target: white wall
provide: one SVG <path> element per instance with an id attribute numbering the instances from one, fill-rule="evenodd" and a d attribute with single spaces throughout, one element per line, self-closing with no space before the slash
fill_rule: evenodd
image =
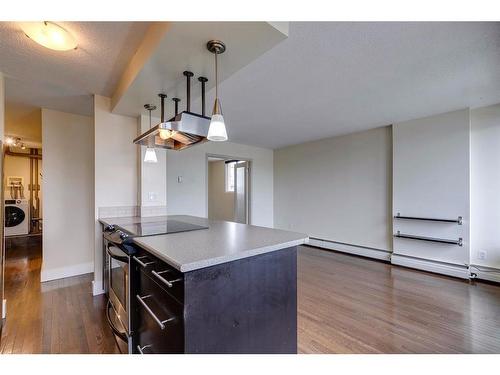
<path id="1" fill-rule="evenodd" d="M 94 229 L 92 238 L 95 238 L 94 269 L 94 293 L 102 292 L 102 238 L 101 227 L 98 222 L 99 212 L 103 207 L 134 208 L 138 205 L 138 146 L 133 143 L 133 139 L 137 136 L 138 128 L 137 119 L 110 113 L 110 98 L 94 95 L 94 152 L 95 174 L 94 201 L 92 205 L 94 212 Z"/>
<path id="2" fill-rule="evenodd" d="M 207 217 L 208 213 L 207 192 L 207 154 L 226 156 L 238 159 L 251 159 L 250 184 L 250 224 L 271 227 L 273 226 L 273 150 L 226 142 L 208 142 L 182 151 L 167 150 L 167 211 L 169 215 L 182 214 Z M 178 176 L 182 177 L 182 183 L 178 183 Z"/>
<path id="3" fill-rule="evenodd" d="M 93 253 L 94 243 L 92 234 L 94 225 L 93 192 L 93 126 L 91 117 L 83 116 L 43 109 L 42 114 L 42 136 L 44 147 L 44 167 L 43 186 L 45 207 L 43 221 L 43 260 L 40 280 L 44 281 L 86 273 L 93 272 Z"/>
<path id="4" fill-rule="evenodd" d="M 500 104 L 471 110 L 471 264 L 492 268 L 500 269 Z M 480 259 L 480 252 L 486 252 L 485 259 Z M 471 272 L 478 272 L 474 268 Z M 486 276 L 490 274 L 486 273 L 481 276 Z"/>
<path id="5" fill-rule="evenodd" d="M 210 161 L 208 164 L 208 217 L 212 219 L 230 221 L 234 221 L 234 202 L 235 196 L 234 192 L 226 191 L 226 175 L 225 170 L 226 166 L 225 161 L 221 160 L 222 161 Z"/>
<path id="6" fill-rule="evenodd" d="M 139 146 L 139 194 L 141 210 L 141 216 L 153 216 L 166 213 L 167 185 L 166 160 L 166 149 L 155 148 L 158 163 L 143 163 L 146 146 Z M 149 129 L 149 116 L 141 115 L 138 120 L 138 135 L 143 133 Z M 154 126 L 159 123 L 160 119 L 152 117 L 151 123 Z"/>
<path id="7" fill-rule="evenodd" d="M 274 201 L 275 227 L 306 233 L 313 237 L 383 250 L 390 251 L 392 247 L 390 227 L 391 201 L 391 127 L 384 127 L 363 132 L 311 142 L 275 150 L 274 175 L 275 183 Z"/>
<path id="8" fill-rule="evenodd" d="M 411 235 L 454 240 L 463 239 L 463 246 L 394 238 L 394 253 L 403 256 L 456 265 L 460 268 L 453 272 L 454 276 L 469 277 L 465 267 L 469 262 L 470 194 L 469 190 L 470 166 L 470 118 L 468 109 L 456 111 L 393 125 L 393 215 L 397 215 L 430 218 L 455 219 L 462 215 L 463 224 L 408 220 L 394 220 L 393 231 Z M 398 259 L 393 255 L 392 259 L 394 263 Z"/>

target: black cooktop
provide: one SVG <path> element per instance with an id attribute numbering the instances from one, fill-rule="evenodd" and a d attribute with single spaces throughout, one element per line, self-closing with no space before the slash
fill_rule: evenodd
<path id="1" fill-rule="evenodd" d="M 208 226 L 204 226 L 176 220 L 169 219 L 169 220 L 154 222 L 137 223 L 125 225 L 119 225 L 119 228 L 126 232 L 130 235 L 135 237 L 157 235 L 191 231 L 195 230 L 208 229 Z"/>

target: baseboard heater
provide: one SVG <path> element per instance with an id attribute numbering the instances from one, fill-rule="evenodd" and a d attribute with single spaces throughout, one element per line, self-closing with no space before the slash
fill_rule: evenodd
<path id="1" fill-rule="evenodd" d="M 476 278 L 500 283 L 500 270 L 488 268 L 488 267 L 472 265 L 458 265 L 412 257 L 404 255 L 396 254 L 392 252 L 380 249 L 330 240 L 323 239 L 315 237 L 309 237 L 308 245 L 323 249 L 336 251 L 385 261 L 392 264 L 425 271 L 465 279 Z"/>
<path id="2" fill-rule="evenodd" d="M 342 252 L 385 261 L 390 262 L 390 251 L 369 247 L 361 245 L 357 245 L 348 243 L 329 240 L 313 237 L 309 237 L 309 241 L 308 244 L 315 247 Z"/>
<path id="3" fill-rule="evenodd" d="M 460 265 L 424 259 L 403 255 L 393 253 L 391 256 L 391 263 L 397 265 L 426 271 L 464 279 L 469 279 L 470 277 L 469 267 L 466 265 Z"/>

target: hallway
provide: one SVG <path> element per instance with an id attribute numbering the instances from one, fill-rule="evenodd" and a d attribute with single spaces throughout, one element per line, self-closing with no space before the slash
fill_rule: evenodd
<path id="1" fill-rule="evenodd" d="M 40 283 L 40 271 L 42 259 L 41 236 L 6 239 L 5 285 L 5 291 L 7 302 L 7 317 L 0 341 L 0 353 L 116 353 L 117 349 L 110 329 L 107 324 L 105 314 L 105 296 L 92 297 L 91 290 L 92 274 Z"/>

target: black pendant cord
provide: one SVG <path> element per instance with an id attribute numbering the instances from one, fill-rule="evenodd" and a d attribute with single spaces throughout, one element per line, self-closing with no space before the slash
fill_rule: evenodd
<path id="1" fill-rule="evenodd" d="M 156 106 L 150 104 L 146 104 L 145 103 L 144 108 L 148 110 L 149 114 L 149 129 L 151 129 L 152 125 L 152 111 L 156 109 Z"/>
<path id="2" fill-rule="evenodd" d="M 156 109 L 156 106 L 149 104 L 145 104 L 144 107 L 146 109 L 149 111 L 149 129 L 153 128 L 152 127 L 152 111 Z M 150 141 L 147 147 L 149 148 L 153 146 Z"/>
<path id="3" fill-rule="evenodd" d="M 218 52 L 216 52 L 214 53 L 215 57 L 215 79 L 216 101 L 218 98 L 218 60 L 217 58 Z"/>
<path id="4" fill-rule="evenodd" d="M 225 44 L 218 40 L 210 40 L 207 44 L 207 48 L 210 52 L 214 54 L 215 62 L 215 100 L 212 115 L 222 115 L 219 101 L 218 96 L 218 57 L 217 55 L 225 52 L 226 48 Z"/>

